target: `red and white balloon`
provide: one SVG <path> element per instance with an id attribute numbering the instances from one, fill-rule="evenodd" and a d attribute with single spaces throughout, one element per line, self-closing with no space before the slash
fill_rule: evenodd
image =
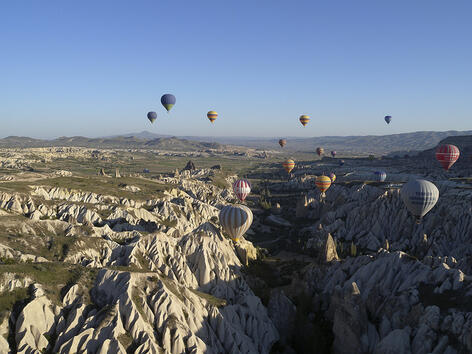
<path id="1" fill-rule="evenodd" d="M 239 179 L 233 183 L 233 191 L 240 201 L 244 201 L 251 190 L 251 185 L 249 181 L 244 179 Z"/>
<path id="2" fill-rule="evenodd" d="M 436 150 L 436 158 L 440 163 L 445 170 L 449 170 L 452 165 L 457 161 L 460 155 L 460 152 L 456 145 L 446 144 L 444 145 L 440 145 Z"/>

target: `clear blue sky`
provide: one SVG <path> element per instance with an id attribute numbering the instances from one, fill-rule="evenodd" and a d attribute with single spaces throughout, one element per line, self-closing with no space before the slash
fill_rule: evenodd
<path id="1" fill-rule="evenodd" d="M 149 130 L 155 133 L 181 135 L 309 136 L 383 134 L 422 130 L 472 130 L 472 1 L 417 0 L 269 1 L 192 1 L 172 0 L 164 1 L 116 0 L 46 1 L 0 1 L 0 137 L 11 135 L 46 137 L 81 135 L 100 136 Z M 177 103 L 169 116 L 160 104 L 160 95 L 167 92 L 176 94 Z M 206 112 L 213 109 L 221 115 L 212 126 L 206 117 Z M 297 121 L 300 114 L 309 114 L 313 120 L 305 128 Z M 153 126 L 146 120 L 146 113 L 151 110 L 158 112 L 158 119 Z M 385 114 L 393 115 L 393 121 L 388 127 L 383 120 Z"/>

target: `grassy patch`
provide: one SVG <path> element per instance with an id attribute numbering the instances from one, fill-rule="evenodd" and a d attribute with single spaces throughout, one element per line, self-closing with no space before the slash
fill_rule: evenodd
<path id="1" fill-rule="evenodd" d="M 27 288 L 16 288 L 11 291 L 6 291 L 0 294 L 0 323 L 2 323 L 4 319 L 10 312 L 16 303 L 29 300 L 29 292 Z"/>
<path id="2" fill-rule="evenodd" d="M 31 254 L 45 258 L 50 261 L 63 261 L 73 246 L 80 238 L 78 237 L 55 236 L 45 237 L 29 235 L 26 237 L 16 234 L 2 233 L 0 231 L 0 243 L 8 246 L 15 250 L 25 254 Z"/>
<path id="3" fill-rule="evenodd" d="M 225 306 L 227 305 L 227 301 L 225 299 L 221 299 L 209 294 L 193 289 L 188 289 L 192 292 L 198 296 L 204 299 L 210 304 L 214 306 L 219 307 Z"/>
<path id="4" fill-rule="evenodd" d="M 64 264 L 60 262 L 52 262 L 50 263 L 20 263 L 16 264 L 0 265 L 0 274 L 7 273 L 14 273 L 19 278 L 29 277 L 39 284 L 43 285 L 46 294 L 53 303 L 59 304 L 62 302 L 63 292 L 63 288 L 75 283 L 84 276 L 89 281 L 83 282 L 85 286 L 92 286 L 96 274 L 94 271 L 81 266 Z"/>
<path id="5" fill-rule="evenodd" d="M 121 334 L 118 336 L 118 340 L 125 349 L 126 349 L 131 346 L 133 342 L 133 338 L 131 336 L 128 332 Z"/>
<path id="6" fill-rule="evenodd" d="M 139 294 L 140 290 L 137 288 L 133 288 L 132 293 L 132 300 L 133 302 L 136 306 L 138 311 L 144 320 L 147 320 L 147 318 L 144 312 L 144 303 L 142 297 L 139 296 Z"/>
<path id="7" fill-rule="evenodd" d="M 26 182 L 6 182 L 0 184 L 0 188 L 6 190 L 26 193 L 30 192 L 30 186 L 38 186 L 53 187 L 69 189 L 85 192 L 89 192 L 102 195 L 108 195 L 123 198 L 138 200 L 154 199 L 162 196 L 164 191 L 171 189 L 171 185 L 160 183 L 147 179 L 136 177 L 132 177 L 112 178 L 100 176 L 92 176 L 88 177 L 58 177 Z M 140 187 L 141 191 L 135 193 L 121 189 L 119 185 L 124 184 Z"/>
<path id="8" fill-rule="evenodd" d="M 160 224 L 165 226 L 168 227 L 176 227 L 178 223 L 178 221 L 176 220 L 171 220 L 170 217 L 165 219 L 160 219 L 159 222 Z"/>

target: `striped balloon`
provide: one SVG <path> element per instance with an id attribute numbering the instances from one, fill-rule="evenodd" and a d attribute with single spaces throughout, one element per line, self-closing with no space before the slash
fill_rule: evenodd
<path id="1" fill-rule="evenodd" d="M 295 166 L 295 162 L 291 159 L 286 159 L 282 164 L 287 173 L 290 173 L 293 169 Z"/>
<path id="2" fill-rule="evenodd" d="M 320 147 L 319 147 L 316 149 L 316 153 L 319 155 L 317 156 L 321 156 L 324 152 L 324 149 Z"/>
<path id="3" fill-rule="evenodd" d="M 336 179 L 336 174 L 335 176 L 334 172 L 331 172 L 329 176 L 329 179 L 330 177 L 332 183 L 334 183 Z"/>
<path id="4" fill-rule="evenodd" d="M 251 185 L 249 181 L 244 179 L 239 179 L 233 183 L 233 191 L 240 201 L 244 201 L 251 190 Z"/>
<path id="5" fill-rule="evenodd" d="M 416 217 L 418 223 L 420 223 L 423 216 L 429 212 L 435 205 L 439 198 L 439 190 L 434 184 L 426 180 L 418 179 L 412 179 L 405 183 L 400 191 L 400 193 L 402 198 L 409 211 Z"/>
<path id="6" fill-rule="evenodd" d="M 315 181 L 315 184 L 320 191 L 322 196 L 325 196 L 325 192 L 328 190 L 331 185 L 332 181 L 331 181 L 330 177 L 322 175 L 320 176 L 318 176 Z"/>
<path id="7" fill-rule="evenodd" d="M 379 182 L 384 182 L 386 179 L 386 172 L 382 171 L 376 171 L 374 172 L 375 180 Z"/>
<path id="8" fill-rule="evenodd" d="M 209 111 L 207 114 L 207 116 L 211 123 L 212 123 L 217 119 L 218 115 L 218 113 L 214 111 Z"/>
<path id="9" fill-rule="evenodd" d="M 310 117 L 307 115 L 301 115 L 299 119 L 302 125 L 305 126 L 307 125 L 310 120 Z"/>
<path id="10" fill-rule="evenodd" d="M 436 158 L 440 163 L 445 170 L 449 170 L 452 165 L 457 161 L 460 155 L 460 152 L 457 146 L 450 144 L 446 144 L 444 145 L 440 145 L 436 150 Z"/>
<path id="11" fill-rule="evenodd" d="M 229 234 L 233 241 L 238 242 L 240 237 L 249 229 L 252 223 L 253 219 L 253 215 L 250 209 L 243 205 L 227 205 L 220 211 L 219 216 L 219 221 L 224 230 Z"/>

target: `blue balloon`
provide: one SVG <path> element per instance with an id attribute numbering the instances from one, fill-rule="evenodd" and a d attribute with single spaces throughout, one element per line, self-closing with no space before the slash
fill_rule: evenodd
<path id="1" fill-rule="evenodd" d="M 170 94 L 164 94 L 161 98 L 161 103 L 166 109 L 168 111 L 175 105 L 176 101 L 176 99 L 174 95 Z"/>
<path id="2" fill-rule="evenodd" d="M 343 160 L 339 160 L 339 165 L 342 166 L 344 165 L 345 161 Z"/>
<path id="3" fill-rule="evenodd" d="M 374 174 L 376 179 L 375 180 L 379 182 L 383 182 L 385 181 L 387 176 L 386 172 L 382 171 L 375 171 Z"/>
<path id="4" fill-rule="evenodd" d="M 392 118 L 391 116 L 387 115 L 388 116 L 384 116 L 386 117 L 384 118 L 387 124 L 389 124 L 391 122 Z"/>
<path id="5" fill-rule="evenodd" d="M 156 112 L 150 111 L 152 112 L 148 112 L 147 115 L 148 120 L 152 123 L 156 120 L 157 116 Z"/>

